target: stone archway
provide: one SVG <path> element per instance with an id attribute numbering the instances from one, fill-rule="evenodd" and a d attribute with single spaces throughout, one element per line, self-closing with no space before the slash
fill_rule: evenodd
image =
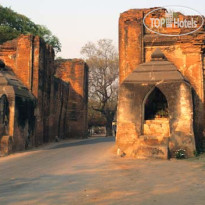
<path id="1" fill-rule="evenodd" d="M 169 118 L 168 103 L 166 97 L 161 91 L 158 87 L 154 87 L 147 95 L 144 100 L 143 107 L 143 124 L 142 122 L 143 128 L 143 135 L 159 136 L 168 137 L 170 134 L 169 122 Z"/>
<path id="2" fill-rule="evenodd" d="M 1 136 L 8 135 L 9 133 L 9 103 L 6 96 L 4 94 L 0 99 L 0 118 Z"/>
<path id="3" fill-rule="evenodd" d="M 157 118 L 168 118 L 169 115 L 168 110 L 168 103 L 166 98 L 164 94 L 156 87 L 155 87 L 147 97 L 144 104 L 144 119 L 147 120 L 151 120 Z"/>
<path id="4" fill-rule="evenodd" d="M 118 115 L 117 144 L 120 149 L 129 156 L 144 157 L 168 158 L 168 151 L 172 157 L 174 156 L 177 149 L 181 148 L 186 150 L 188 156 L 193 156 L 193 152 L 195 149 L 195 142 L 193 128 L 193 104 L 191 92 L 191 85 L 174 64 L 167 60 L 163 53 L 159 49 L 151 55 L 151 61 L 141 64 L 130 74 L 126 78 L 121 85 L 119 92 Z"/>
<path id="5" fill-rule="evenodd" d="M 2 95 L 0 98 L 0 156 L 3 156 L 8 154 L 12 152 L 13 146 L 13 141 L 11 136 L 9 136 L 9 128 L 10 123 L 9 123 L 11 119 L 10 118 L 10 108 L 9 106 L 10 104 L 8 100 L 6 95 Z"/>

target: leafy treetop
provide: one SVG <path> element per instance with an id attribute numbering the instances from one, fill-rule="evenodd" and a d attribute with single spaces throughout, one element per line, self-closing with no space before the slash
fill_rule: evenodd
<path id="1" fill-rule="evenodd" d="M 21 34 L 28 34 L 37 35 L 44 39 L 46 43 L 47 43 L 53 47 L 56 53 L 61 51 L 61 44 L 58 38 L 54 35 L 51 32 L 46 26 L 38 25 L 33 22 L 27 17 L 23 15 L 19 14 L 15 12 L 11 9 L 0 5 L 0 44 L 18 37 Z"/>

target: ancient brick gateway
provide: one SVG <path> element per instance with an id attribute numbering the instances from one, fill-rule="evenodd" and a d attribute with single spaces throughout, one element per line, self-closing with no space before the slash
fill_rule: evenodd
<path id="1" fill-rule="evenodd" d="M 152 9 L 134 9 L 121 14 L 119 23 L 120 69 L 120 85 L 118 109 L 117 130 L 117 139 L 118 153 L 123 153 L 129 156 L 140 158 L 146 158 L 151 157 L 162 158 L 175 157 L 175 152 L 179 149 L 184 149 L 187 157 L 193 156 L 195 150 L 203 147 L 205 122 L 204 116 L 205 110 L 204 96 L 205 78 L 204 74 L 205 32 L 202 27 L 199 31 L 190 35 L 180 36 L 161 36 L 148 31 L 143 24 L 143 17 Z M 165 15 L 163 9 L 159 15 Z"/>
<path id="2" fill-rule="evenodd" d="M 54 61 L 54 52 L 52 47 L 47 45 L 44 41 L 37 36 L 27 35 L 23 35 L 18 38 L 0 45 L 0 131 L 0 155 L 3 155 L 30 147 L 39 145 L 46 142 L 53 141 L 57 138 L 86 137 L 87 131 L 87 108 L 88 86 L 88 65 L 82 60 L 78 59 L 62 60 Z"/>

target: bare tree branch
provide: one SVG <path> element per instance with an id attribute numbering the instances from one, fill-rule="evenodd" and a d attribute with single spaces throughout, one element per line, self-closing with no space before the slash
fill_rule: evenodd
<path id="1" fill-rule="evenodd" d="M 91 108 L 96 111 L 99 112 L 105 116 L 107 122 L 106 126 L 107 130 L 107 134 L 109 135 L 108 130 L 111 126 L 115 113 L 117 105 L 118 78 L 118 67 L 119 65 L 118 54 L 115 47 L 113 45 L 112 40 L 106 39 L 102 39 L 95 43 L 89 42 L 82 48 L 81 53 L 86 57 L 86 61 L 89 66 L 89 103 L 91 103 Z"/>

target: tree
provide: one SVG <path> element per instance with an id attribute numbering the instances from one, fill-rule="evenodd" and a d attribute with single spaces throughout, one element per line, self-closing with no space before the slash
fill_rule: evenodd
<path id="1" fill-rule="evenodd" d="M 4 7 L 0 5 L 0 44 L 9 40 L 16 38 L 21 34 L 28 34 L 37 35 L 44 39 L 46 43 L 54 47 L 55 52 L 57 52 L 61 51 L 61 45 L 59 40 L 56 36 L 52 35 L 51 31 L 47 28 L 44 26 L 35 24 L 35 23 L 25 16 L 17 13 L 12 10 L 9 8 L 4 8 Z"/>
<path id="2" fill-rule="evenodd" d="M 112 123 L 116 112 L 117 106 L 117 102 L 118 80 L 118 73 L 119 61 L 118 54 L 115 47 L 113 45 L 112 40 L 106 39 L 101 39 L 96 44 L 91 42 L 88 43 L 82 48 L 81 53 L 86 57 L 86 61 L 89 67 L 89 102 L 91 105 L 92 109 L 96 111 L 101 113 L 105 117 L 106 121 L 106 136 L 112 135 Z"/>
<path id="3" fill-rule="evenodd" d="M 94 110 L 94 109 L 92 108 L 97 106 L 97 104 L 94 100 L 90 99 L 89 98 L 88 111 L 88 125 L 89 129 L 94 126 L 95 127 L 101 126 L 105 126 L 106 124 L 106 120 L 103 114 L 102 116 L 102 113 Z"/>
<path id="4" fill-rule="evenodd" d="M 54 49 L 56 53 L 61 51 L 61 44 L 58 38 L 54 35 L 52 33 L 46 26 L 38 25 L 37 24 L 37 29 L 35 35 L 37 35 L 43 38 L 45 42 L 52 46 Z"/>

